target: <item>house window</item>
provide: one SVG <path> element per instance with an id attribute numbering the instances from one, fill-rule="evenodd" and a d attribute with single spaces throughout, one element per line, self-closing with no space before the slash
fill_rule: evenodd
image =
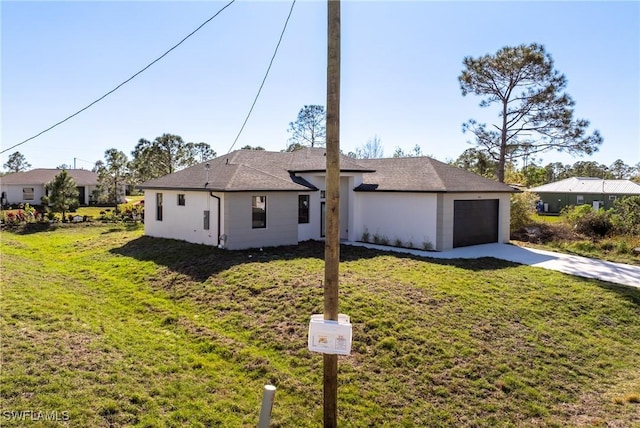
<path id="1" fill-rule="evenodd" d="M 298 224 L 305 224 L 309 223 L 309 211 L 310 195 L 299 195 L 298 214 Z"/>
<path id="2" fill-rule="evenodd" d="M 204 216 L 203 225 L 204 230 L 209 230 L 210 228 L 210 212 L 209 210 L 205 210 L 204 212 Z"/>
<path id="3" fill-rule="evenodd" d="M 22 189 L 23 193 L 23 200 L 34 200 L 34 188 L 31 187 L 29 188 L 26 187 Z"/>
<path id="4" fill-rule="evenodd" d="M 266 228 L 266 196 L 252 196 L 252 228 Z"/>
<path id="5" fill-rule="evenodd" d="M 584 196 L 582 195 L 577 195 L 576 200 L 577 205 L 581 205 L 584 204 Z"/>
<path id="6" fill-rule="evenodd" d="M 321 190 L 320 193 L 320 197 L 321 199 L 325 199 L 326 197 L 326 192 L 325 190 Z"/>
<path id="7" fill-rule="evenodd" d="M 615 201 L 617 199 L 617 195 L 609 195 L 609 201 Z"/>
<path id="8" fill-rule="evenodd" d="M 163 219 L 163 194 L 161 193 L 156 193 L 156 220 L 158 221 L 162 221 Z"/>
<path id="9" fill-rule="evenodd" d="M 185 194 L 178 194 L 178 205 L 181 206 L 185 206 Z"/>

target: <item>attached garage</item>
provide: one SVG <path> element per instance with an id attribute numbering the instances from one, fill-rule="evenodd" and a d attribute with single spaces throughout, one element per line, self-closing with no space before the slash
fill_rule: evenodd
<path id="1" fill-rule="evenodd" d="M 453 248 L 482 244 L 498 242 L 499 214 L 499 199 L 487 199 L 483 200 L 454 200 Z"/>

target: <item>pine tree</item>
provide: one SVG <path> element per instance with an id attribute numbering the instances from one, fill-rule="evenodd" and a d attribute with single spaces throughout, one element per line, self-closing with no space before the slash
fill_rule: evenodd
<path id="1" fill-rule="evenodd" d="M 53 212 L 60 212 L 62 215 L 62 220 L 65 221 L 65 216 L 67 212 L 74 211 L 79 207 L 79 193 L 75 182 L 72 177 L 68 174 L 66 170 L 62 170 L 60 174 L 56 175 L 52 181 L 46 185 L 47 196 L 42 198 L 43 203 L 49 206 L 49 209 Z"/>
<path id="2" fill-rule="evenodd" d="M 478 58 L 466 57 L 463 61 L 465 68 L 459 78 L 462 95 L 473 94 L 483 97 L 479 107 L 497 106 L 498 120 L 489 126 L 472 119 L 463 125 L 463 130 L 475 134 L 477 146 L 491 156 L 497 163 L 497 181 L 504 182 L 505 169 L 509 161 L 553 150 L 578 155 L 591 154 L 597 151 L 603 140 L 598 131 L 588 135 L 589 120 L 574 118 L 574 101 L 564 90 L 567 84 L 567 78 L 555 70 L 553 61 L 542 45 L 532 44 L 501 48 L 495 55 L 485 55 Z"/>

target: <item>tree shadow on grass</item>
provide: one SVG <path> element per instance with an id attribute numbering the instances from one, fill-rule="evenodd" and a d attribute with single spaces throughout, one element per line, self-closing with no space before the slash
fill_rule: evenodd
<path id="1" fill-rule="evenodd" d="M 45 232 L 51 232 L 63 228 L 76 228 L 99 227 L 105 226 L 103 223 L 93 222 L 87 221 L 89 222 L 77 222 L 65 223 L 57 222 L 51 223 L 45 222 L 27 223 L 16 225 L 5 226 L 3 230 L 20 235 L 28 235 Z M 124 224 L 124 230 L 129 231 L 137 230 L 143 228 L 140 223 L 129 222 Z M 114 223 L 115 226 L 102 233 L 104 234 L 119 232 L 123 232 L 123 227 Z"/>
<path id="2" fill-rule="evenodd" d="M 56 230 L 60 227 L 60 223 L 42 223 L 29 223 L 8 227 L 6 230 L 19 235 L 29 235 L 44 232 L 48 232 Z"/>
<path id="3" fill-rule="evenodd" d="M 143 228 L 143 227 L 141 223 L 133 222 L 128 222 L 124 223 L 124 230 L 129 231 L 133 231 L 138 230 Z M 101 233 L 104 234 L 122 232 L 123 230 L 122 224 L 116 223 L 114 223 L 114 227 L 112 227 Z"/>

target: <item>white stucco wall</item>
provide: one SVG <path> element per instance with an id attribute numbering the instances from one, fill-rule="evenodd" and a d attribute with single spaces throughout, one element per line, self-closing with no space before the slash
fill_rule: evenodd
<path id="1" fill-rule="evenodd" d="M 218 245 L 218 207 L 217 200 L 209 195 L 209 192 L 182 191 L 174 191 L 145 189 L 145 235 L 156 237 L 176 239 L 199 244 Z M 156 220 L 156 193 L 163 193 L 163 216 L 162 221 Z M 204 229 L 204 210 L 210 210 L 209 230 Z M 185 194 L 185 206 L 178 205 L 178 194 Z"/>
<path id="2" fill-rule="evenodd" d="M 28 203 L 31 205 L 38 205 L 42 204 L 41 199 L 44 195 L 44 185 L 30 185 L 4 185 L 0 186 L 0 191 L 6 193 L 7 201 L 9 204 Z M 32 200 L 27 200 L 23 199 L 23 188 L 34 188 L 34 196 Z"/>
<path id="3" fill-rule="evenodd" d="M 45 185 L 34 185 L 31 184 L 27 185 L 0 185 L 0 191 L 6 193 L 8 204 L 28 203 L 34 205 L 41 205 L 42 203 L 41 199 L 45 194 Z M 79 187 L 84 187 L 84 194 L 82 195 L 83 205 L 89 205 L 91 194 L 91 192 L 95 190 L 97 186 L 93 185 L 77 186 Z M 31 200 L 27 200 L 23 199 L 23 188 L 34 188 L 34 198 Z"/>
<path id="4" fill-rule="evenodd" d="M 368 192 L 354 192 L 355 199 L 354 208 L 354 230 L 349 239 L 356 240 L 361 240 L 365 231 L 369 233 L 371 241 L 375 235 L 386 238 L 391 245 L 395 245 L 396 240 L 400 240 L 405 247 L 411 244 L 416 248 L 423 248 L 424 243 L 431 243 L 435 248 L 436 242 L 436 234 L 437 198 L 436 194 L 419 193 Z"/>

